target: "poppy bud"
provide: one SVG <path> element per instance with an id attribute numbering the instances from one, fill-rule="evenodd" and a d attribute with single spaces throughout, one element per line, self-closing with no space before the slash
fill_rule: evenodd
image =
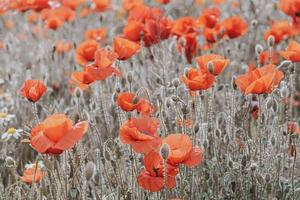
<path id="1" fill-rule="evenodd" d="M 255 51 L 257 56 L 259 56 L 263 51 L 263 47 L 259 44 L 258 43 L 255 47 Z"/>
<path id="2" fill-rule="evenodd" d="M 76 87 L 74 92 L 75 96 L 75 97 L 80 98 L 82 95 L 82 90 L 77 87 Z"/>
<path id="3" fill-rule="evenodd" d="M 195 134 L 196 133 L 199 131 L 199 125 L 200 124 L 196 123 L 193 128 Z"/>
<path id="4" fill-rule="evenodd" d="M 272 108 L 273 104 L 273 99 L 270 97 L 269 96 L 266 100 L 266 109 L 268 110 Z"/>
<path id="5" fill-rule="evenodd" d="M 114 92 L 112 96 L 113 103 L 114 102 L 116 102 L 118 97 L 118 93 L 116 92 Z"/>
<path id="6" fill-rule="evenodd" d="M 165 105 L 168 107 L 166 108 L 170 108 L 172 104 L 171 99 L 169 98 L 167 98 L 165 102 Z"/>
<path id="7" fill-rule="evenodd" d="M 236 82 L 236 76 L 233 76 L 231 81 L 231 85 L 234 90 L 238 89 L 237 88 L 237 86 L 235 82 Z"/>
<path id="8" fill-rule="evenodd" d="M 187 78 L 188 77 L 189 69 L 190 68 L 185 68 L 184 70 L 184 74 Z"/>
<path id="9" fill-rule="evenodd" d="M 170 151 L 169 147 L 167 143 L 163 143 L 160 150 L 160 154 L 163 159 L 166 160 L 168 159 Z"/>
<path id="10" fill-rule="evenodd" d="M 115 91 L 118 93 L 122 92 L 121 91 L 120 83 L 116 83 L 115 87 Z"/>
<path id="11" fill-rule="evenodd" d="M 255 18 L 254 20 L 251 21 L 251 27 L 254 28 L 257 26 L 258 22 Z"/>
<path id="12" fill-rule="evenodd" d="M 121 84 L 122 88 L 125 88 L 126 84 L 126 79 L 124 78 L 121 79 Z"/>
<path id="13" fill-rule="evenodd" d="M 179 43 L 182 47 L 185 46 L 186 42 L 186 39 L 184 37 L 180 37 L 179 42 Z"/>
<path id="14" fill-rule="evenodd" d="M 267 43 L 269 47 L 273 47 L 275 43 L 275 37 L 272 35 L 270 35 L 267 40 Z"/>
<path id="15" fill-rule="evenodd" d="M 172 80 L 172 84 L 176 89 L 180 84 L 180 82 L 178 78 L 176 78 Z"/>
<path id="16" fill-rule="evenodd" d="M 292 62 L 290 60 L 286 60 L 282 62 L 281 63 L 277 68 L 279 71 L 279 69 L 284 70 L 288 68 L 292 65 Z"/>
<path id="17" fill-rule="evenodd" d="M 288 87 L 287 86 L 283 86 L 280 90 L 281 97 L 289 97 L 290 93 Z"/>
<path id="18" fill-rule="evenodd" d="M 92 178 L 93 178 L 94 175 L 96 170 L 96 166 L 93 162 L 89 161 L 86 165 L 85 167 L 85 171 L 86 179 L 89 180 Z"/>
<path id="19" fill-rule="evenodd" d="M 9 156 L 5 158 L 5 166 L 8 168 L 12 168 L 16 166 L 16 162 L 15 161 L 12 157 Z"/>
<path id="20" fill-rule="evenodd" d="M 127 77 L 127 81 L 130 83 L 132 83 L 133 79 L 133 75 L 131 71 L 129 73 L 128 71 Z"/>
<path id="21" fill-rule="evenodd" d="M 207 68 L 209 72 L 209 73 L 214 74 L 214 63 L 212 62 L 208 62 L 207 67 Z"/>
<path id="22" fill-rule="evenodd" d="M 220 138 L 221 134 L 221 130 L 220 129 L 216 129 L 215 132 L 215 136 L 218 138 Z"/>
<path id="23" fill-rule="evenodd" d="M 87 121 L 90 121 L 90 116 L 87 110 L 83 110 L 83 119 Z"/>

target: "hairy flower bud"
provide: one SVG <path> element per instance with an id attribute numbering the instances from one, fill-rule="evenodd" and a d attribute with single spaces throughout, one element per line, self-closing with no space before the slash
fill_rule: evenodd
<path id="1" fill-rule="evenodd" d="M 168 159 L 170 151 L 169 147 L 167 143 L 163 143 L 160 149 L 160 154 L 163 159 L 166 160 Z"/>

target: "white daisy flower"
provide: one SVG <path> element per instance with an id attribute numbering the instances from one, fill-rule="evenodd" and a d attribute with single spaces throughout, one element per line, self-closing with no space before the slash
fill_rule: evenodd
<path id="1" fill-rule="evenodd" d="M 26 164 L 25 167 L 27 169 L 35 167 L 35 163 L 28 163 L 30 164 Z M 38 166 L 40 169 L 44 168 L 44 165 L 42 161 L 38 161 Z"/>
<path id="2" fill-rule="evenodd" d="M 6 113 L 7 112 L 0 112 L 0 124 L 5 123 L 3 122 L 7 122 L 13 119 L 14 117 L 15 119 L 15 115 Z"/>
<path id="3" fill-rule="evenodd" d="M 12 137 L 15 137 L 13 138 L 17 139 L 22 135 L 20 134 L 24 131 L 21 129 L 9 128 L 3 135 L 2 133 L 1 139 L 6 141 L 8 140 Z"/>

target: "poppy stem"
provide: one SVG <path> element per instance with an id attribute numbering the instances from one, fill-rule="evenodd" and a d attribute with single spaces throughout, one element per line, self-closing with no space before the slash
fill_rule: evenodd
<path id="1" fill-rule="evenodd" d="M 34 119 L 36 124 L 39 124 L 40 122 L 38 115 L 37 107 L 36 103 L 32 103 L 32 107 L 34 116 Z"/>
<path id="2" fill-rule="evenodd" d="M 163 171 L 164 185 L 164 194 L 165 200 L 168 200 L 168 196 L 167 185 L 167 166 L 166 159 L 163 159 Z"/>

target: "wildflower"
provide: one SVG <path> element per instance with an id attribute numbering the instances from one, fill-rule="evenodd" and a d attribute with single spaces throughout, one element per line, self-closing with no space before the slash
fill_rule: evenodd
<path id="1" fill-rule="evenodd" d="M 218 23 L 221 12 L 218 7 L 215 7 L 211 8 L 205 9 L 199 17 L 197 21 L 197 25 L 201 27 L 203 26 L 207 28 L 214 28 L 217 24 Z"/>
<path id="2" fill-rule="evenodd" d="M 142 22 L 133 20 L 131 21 L 129 21 L 127 25 L 123 28 L 123 32 L 124 38 L 128 39 L 129 40 L 134 41 L 136 42 L 140 40 L 141 33 L 143 32 L 144 28 L 144 26 Z"/>
<path id="3" fill-rule="evenodd" d="M 182 17 L 174 21 L 173 24 L 171 31 L 172 34 L 178 36 L 182 36 L 191 33 L 195 33 L 196 22 L 194 18 L 190 16 L 185 16 L 187 17 Z"/>
<path id="4" fill-rule="evenodd" d="M 15 137 L 13 138 L 17 139 L 22 135 L 20 134 L 24 131 L 21 129 L 16 129 L 12 127 L 10 128 L 3 134 L 2 133 L 1 139 L 6 141 L 10 139 L 11 137 Z"/>
<path id="5" fill-rule="evenodd" d="M 74 83 L 79 87 L 79 88 L 83 90 L 87 89 L 89 85 L 95 82 L 95 80 L 90 73 L 89 74 L 86 70 L 84 71 L 79 71 L 81 72 L 77 71 L 72 73 L 71 77 L 71 81 L 69 82 Z"/>
<path id="6" fill-rule="evenodd" d="M 300 62 L 300 44 L 295 41 L 293 41 L 288 45 L 288 49 L 287 47 L 286 51 L 280 51 L 280 55 L 283 57 L 287 60 L 289 60 L 293 62 Z"/>
<path id="7" fill-rule="evenodd" d="M 133 111 L 135 110 L 145 116 L 148 116 L 152 114 L 155 110 L 153 106 L 146 100 L 141 98 L 138 99 L 134 93 L 122 92 L 118 94 L 117 101 L 118 106 L 123 110 L 127 112 Z M 137 100 L 136 101 L 136 102 L 133 101 Z"/>
<path id="8" fill-rule="evenodd" d="M 25 165 L 25 169 L 23 173 L 23 174 L 24 175 L 19 178 L 24 182 L 29 183 L 27 184 L 32 184 L 34 182 L 40 182 L 42 180 L 43 176 L 42 170 L 41 169 L 42 167 L 40 163 L 37 164 L 39 165 L 33 164 L 27 164 Z"/>
<path id="9" fill-rule="evenodd" d="M 47 89 L 45 85 L 44 85 L 42 81 L 38 80 L 26 80 L 21 89 L 20 88 L 20 92 L 21 96 L 22 96 L 28 99 L 29 101 L 34 102 L 38 101 L 46 91 Z"/>
<path id="10" fill-rule="evenodd" d="M 135 54 L 140 50 L 140 45 L 136 43 L 131 41 L 124 38 L 119 37 L 115 37 L 113 43 L 113 51 L 117 53 L 118 55 L 118 59 L 122 60 L 126 60 Z"/>
<path id="11" fill-rule="evenodd" d="M 110 6 L 111 2 L 111 0 L 92 0 L 94 4 L 96 11 L 103 12 L 107 10 Z"/>
<path id="12" fill-rule="evenodd" d="M 196 58 L 198 65 L 201 71 L 205 73 L 209 73 L 214 75 L 215 76 L 219 75 L 228 65 L 230 61 L 229 59 L 226 59 L 219 55 L 213 54 L 208 54 Z M 213 69 L 208 69 L 209 62 L 210 63 L 211 63 Z"/>
<path id="13" fill-rule="evenodd" d="M 169 0 L 154 0 L 158 3 L 163 4 L 167 4 L 171 1 Z"/>
<path id="14" fill-rule="evenodd" d="M 143 188 L 152 192 L 156 192 L 164 188 L 164 187 L 169 188 L 174 188 L 176 185 L 175 177 L 178 173 L 178 171 L 177 167 L 167 164 L 166 169 L 166 176 L 167 174 L 166 180 L 166 184 L 165 186 L 164 179 L 164 171 L 163 160 L 159 153 L 155 152 L 151 152 L 145 156 L 144 161 L 145 170 L 141 171 L 137 178 L 138 184 Z"/>
<path id="15" fill-rule="evenodd" d="M 247 23 L 244 19 L 239 16 L 234 16 L 226 19 L 221 23 L 221 27 L 223 27 L 225 31 L 225 35 L 226 35 L 231 39 L 233 39 L 242 36 L 247 33 L 248 29 L 248 27 Z"/>
<path id="16" fill-rule="evenodd" d="M 283 72 L 279 71 L 276 67 L 275 65 L 270 64 L 259 68 L 257 68 L 243 75 L 238 76 L 235 81 L 236 84 L 245 95 L 251 93 L 255 94 L 270 93 L 277 87 L 284 76 Z"/>
<path id="17" fill-rule="evenodd" d="M 269 36 L 273 36 L 275 39 L 275 43 L 277 44 L 283 39 L 286 37 L 290 37 L 294 35 L 293 29 L 289 22 L 287 21 L 277 21 L 273 23 L 269 29 L 265 32 L 264 36 L 264 40 L 267 41 L 269 37 Z"/>
<path id="18" fill-rule="evenodd" d="M 146 117 L 143 117 L 139 118 L 132 118 L 130 119 L 121 126 L 120 131 L 120 139 L 122 143 L 131 145 L 134 151 L 138 153 L 144 153 L 144 154 L 148 153 L 157 148 L 161 145 L 161 140 L 159 136 L 157 135 L 157 131 L 159 127 L 159 122 L 160 121 L 155 118 Z"/>
<path id="19" fill-rule="evenodd" d="M 15 115 L 11 114 L 9 114 L 6 112 L 0 112 L 0 124 L 5 123 L 3 122 L 8 122 L 14 118 L 15 118 Z"/>
<path id="20" fill-rule="evenodd" d="M 125 10 L 129 11 L 127 10 L 132 10 L 135 6 L 142 5 L 144 5 L 144 0 L 122 0 L 122 6 Z"/>
<path id="21" fill-rule="evenodd" d="M 90 40 L 103 41 L 105 44 L 107 29 L 105 28 L 94 28 L 87 30 L 85 33 L 85 38 L 86 40 Z"/>
<path id="22" fill-rule="evenodd" d="M 185 56 L 186 56 L 188 63 L 190 63 L 192 62 L 192 58 L 197 54 L 198 48 L 197 37 L 196 33 L 188 33 L 190 34 L 186 34 L 180 38 L 177 43 L 177 47 L 179 52 L 182 52 L 182 49 L 184 49 Z M 184 44 L 181 44 L 181 40 L 180 39 L 184 39 Z"/>
<path id="23" fill-rule="evenodd" d="M 193 91 L 200 90 L 206 90 L 210 88 L 213 84 L 215 80 L 215 76 L 209 73 L 202 72 L 201 70 L 192 68 L 190 69 L 189 69 L 186 76 L 181 76 L 180 78 L 182 82 L 184 82 L 188 89 Z"/>
<path id="24" fill-rule="evenodd" d="M 84 66 L 88 64 L 89 62 L 93 62 L 94 61 L 94 57 L 95 53 L 99 47 L 99 45 L 97 41 L 93 40 L 87 40 L 83 42 L 77 47 L 75 55 L 75 60 L 79 65 Z"/>
<path id="25" fill-rule="evenodd" d="M 270 51 L 263 51 L 263 52 L 259 54 L 259 63 L 262 65 L 268 64 L 268 63 L 276 65 L 280 63 L 279 57 L 279 53 L 277 52 L 272 52 L 271 56 L 270 53 Z"/>
<path id="26" fill-rule="evenodd" d="M 55 52 L 58 54 L 66 53 L 71 50 L 72 47 L 72 43 L 70 42 L 61 41 L 57 41 L 55 44 Z"/>
<path id="27" fill-rule="evenodd" d="M 56 154 L 61 154 L 62 152 L 71 148 L 76 144 L 87 131 L 88 127 L 88 122 L 84 121 L 76 123 L 78 124 L 73 125 L 73 123 L 66 115 L 62 114 L 55 114 L 50 116 L 31 130 L 30 141 L 33 148 L 37 151 L 41 153 Z"/>
<path id="28" fill-rule="evenodd" d="M 168 163 L 173 165 L 176 166 L 179 164 L 183 164 L 187 166 L 188 167 L 193 167 L 199 165 L 202 161 L 203 159 L 202 152 L 201 148 L 197 147 L 193 147 L 192 142 L 188 135 L 184 134 L 171 134 L 167 136 L 167 137 L 163 139 L 163 143 L 165 143 L 169 145 L 170 150 L 170 154 L 167 161 Z"/>
<path id="29" fill-rule="evenodd" d="M 77 10 L 75 9 L 77 8 L 84 3 L 85 3 L 86 0 L 62 0 L 61 2 L 63 6 L 65 6 L 73 10 Z"/>

